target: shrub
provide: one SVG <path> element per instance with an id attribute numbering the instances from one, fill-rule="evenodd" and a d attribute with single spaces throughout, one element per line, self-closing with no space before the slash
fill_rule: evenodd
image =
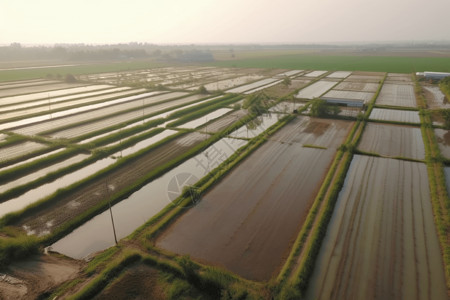
<path id="1" fill-rule="evenodd" d="M 73 83 L 77 82 L 77 79 L 73 76 L 75 75 L 70 74 L 66 74 L 64 78 L 64 81 L 68 83 Z"/>

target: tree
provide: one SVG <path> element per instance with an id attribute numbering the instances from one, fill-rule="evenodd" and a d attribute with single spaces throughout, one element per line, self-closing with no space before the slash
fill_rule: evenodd
<path id="1" fill-rule="evenodd" d="M 198 90 L 198 93 L 201 94 L 208 94 L 208 92 L 206 88 L 204 87 L 206 86 L 201 85 Z"/>
<path id="2" fill-rule="evenodd" d="M 64 79 L 65 82 L 69 83 L 73 83 L 77 82 L 76 78 L 71 74 L 66 74 L 65 78 Z"/>
<path id="3" fill-rule="evenodd" d="M 285 76 L 282 82 L 282 84 L 286 86 L 287 88 L 290 84 L 291 86 L 291 79 L 289 77 Z"/>
<path id="4" fill-rule="evenodd" d="M 259 115 L 268 111 L 268 110 L 270 99 L 269 95 L 268 97 L 264 92 L 260 92 L 255 94 L 250 95 L 245 99 L 243 103 L 243 107 L 244 109 L 248 109 L 249 112 L 254 114 Z"/>
<path id="5" fill-rule="evenodd" d="M 313 101 L 312 99 L 310 113 L 313 117 L 322 117 L 327 115 L 327 104 L 325 100 L 319 99 L 314 99 Z"/>
<path id="6" fill-rule="evenodd" d="M 444 121 L 444 126 L 446 129 L 450 129 L 450 109 L 441 109 L 441 116 L 443 117 Z"/>
<path id="7" fill-rule="evenodd" d="M 334 115 L 334 116 L 338 115 L 341 110 L 340 110 L 339 106 L 335 105 L 331 105 L 329 104 L 324 100 L 316 98 L 312 100 L 311 104 L 311 108 L 310 112 L 313 117 L 325 117 L 330 115 Z"/>

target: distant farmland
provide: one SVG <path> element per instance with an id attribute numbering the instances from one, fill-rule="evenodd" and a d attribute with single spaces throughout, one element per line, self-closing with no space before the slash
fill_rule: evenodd
<path id="1" fill-rule="evenodd" d="M 318 69 L 346 71 L 352 71 L 356 70 L 363 71 L 372 71 L 402 73 L 407 73 L 423 71 L 435 71 L 450 72 L 450 57 L 415 57 L 393 56 L 361 56 L 339 55 L 319 55 L 299 53 L 300 54 L 285 54 L 281 51 L 278 53 L 272 53 L 268 56 L 254 57 L 246 57 L 240 60 L 237 54 L 237 59 L 231 60 L 215 61 L 213 65 L 223 67 L 273 68 L 300 69 Z"/>

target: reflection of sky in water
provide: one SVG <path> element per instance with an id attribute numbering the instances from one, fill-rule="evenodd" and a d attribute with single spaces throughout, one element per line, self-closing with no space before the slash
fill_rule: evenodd
<path id="1" fill-rule="evenodd" d="M 177 132 L 171 130 L 166 130 L 154 136 L 144 140 L 130 147 L 117 152 L 111 156 L 97 161 L 89 165 L 71 173 L 65 175 L 52 182 L 47 183 L 29 191 L 16 198 L 0 203 L 0 217 L 4 216 L 5 214 L 19 210 L 26 207 L 26 206 L 54 193 L 59 189 L 66 187 L 103 169 L 116 162 L 116 161 L 113 157 L 123 157 L 137 152 L 159 141 Z"/>
<path id="2" fill-rule="evenodd" d="M 182 184 L 178 188 L 173 186 L 174 178 L 180 183 L 185 182 L 192 184 L 192 178 L 202 178 L 211 170 L 218 166 L 238 149 L 248 143 L 243 140 L 224 138 L 209 147 L 201 153 L 176 167 L 157 179 L 149 183 L 134 193 L 128 198 L 116 204 L 112 208 L 117 236 L 120 239 L 127 236 L 168 205 L 173 197 L 173 193 L 181 191 L 183 187 Z M 82 258 L 87 256 L 92 253 L 103 250 L 114 245 L 114 238 L 112 230 L 110 212 L 108 210 L 95 217 L 78 228 L 68 235 L 51 246 L 53 250 L 74 258 Z M 187 174 L 193 175 L 191 176 L 184 176 Z"/>

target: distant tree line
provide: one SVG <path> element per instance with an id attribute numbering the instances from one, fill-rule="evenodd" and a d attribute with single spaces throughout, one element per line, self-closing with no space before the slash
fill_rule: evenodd
<path id="1" fill-rule="evenodd" d="M 151 44 L 134 43 L 110 45 L 98 45 L 98 46 L 79 44 L 61 44 L 53 46 L 41 46 L 25 47 L 18 43 L 12 43 L 11 45 L 0 47 L 0 61 L 23 60 L 45 60 L 78 61 L 124 60 L 150 58 L 161 60 L 189 62 L 197 62 L 214 61 L 213 56 L 210 50 L 202 47 L 190 46 L 159 46 Z"/>

